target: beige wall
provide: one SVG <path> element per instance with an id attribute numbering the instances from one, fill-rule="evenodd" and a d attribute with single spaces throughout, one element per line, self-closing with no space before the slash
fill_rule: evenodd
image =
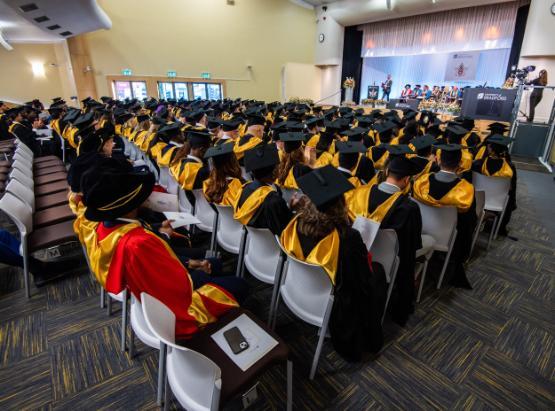
<path id="1" fill-rule="evenodd" d="M 316 101 L 320 99 L 321 93 L 321 72 L 319 68 L 312 64 L 291 63 L 287 63 L 284 67 L 282 80 L 283 90 L 282 100 L 287 101 L 292 98 L 307 98 Z"/>
<path id="2" fill-rule="evenodd" d="M 47 106 L 53 97 L 62 96 L 62 85 L 56 51 L 56 45 L 52 44 L 19 44 L 15 43 L 12 51 L 8 51 L 0 46 L 0 100 L 21 103 L 38 98 Z M 45 72 L 44 76 L 34 76 L 31 65 L 32 62 L 38 62 L 43 63 Z M 52 62 L 56 66 L 49 66 Z"/>
<path id="3" fill-rule="evenodd" d="M 107 75 L 120 74 L 123 68 L 131 68 L 134 75 L 164 76 L 168 70 L 176 71 L 179 77 L 200 77 L 201 72 L 210 72 L 213 79 L 227 79 L 227 96 L 262 99 L 268 101 L 279 100 L 281 95 L 280 72 L 287 62 L 314 64 L 314 40 L 316 27 L 314 11 L 296 5 L 286 0 L 236 0 L 234 6 L 227 5 L 225 0 L 168 0 L 158 1 L 136 0 L 100 0 L 99 4 L 113 20 L 112 30 L 86 34 L 88 49 L 95 75 L 98 95 L 109 95 L 106 79 Z M 252 66 L 251 72 L 247 68 L 248 64 Z"/>

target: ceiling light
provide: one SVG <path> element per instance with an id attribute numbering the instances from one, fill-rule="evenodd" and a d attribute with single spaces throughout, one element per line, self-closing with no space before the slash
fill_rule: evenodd
<path id="1" fill-rule="evenodd" d="M 13 50 L 13 48 L 6 40 L 3 36 L 3 34 L 1 30 L 0 31 L 0 43 L 5 49 L 9 51 Z"/>

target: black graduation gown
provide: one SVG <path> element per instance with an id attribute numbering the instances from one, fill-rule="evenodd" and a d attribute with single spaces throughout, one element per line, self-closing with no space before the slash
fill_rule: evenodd
<path id="1" fill-rule="evenodd" d="M 16 135 L 27 147 L 33 151 L 34 156 L 39 157 L 41 152 L 39 144 L 36 139 L 36 134 L 33 130 L 31 124 L 24 120 L 22 123 L 15 124 L 11 132 Z"/>
<path id="2" fill-rule="evenodd" d="M 505 156 L 505 160 L 513 172 L 509 192 L 509 199 L 505 213 L 499 229 L 501 234 L 505 234 L 507 225 L 510 221 L 513 211 L 517 209 L 516 197 L 517 177 L 517 172 L 516 168 L 512 162 L 508 152 Z M 488 158 L 486 165 L 489 174 L 491 175 L 500 170 L 503 164 L 503 158 Z M 473 161 L 472 170 L 481 174 L 482 167 L 486 157 Z"/>
<path id="3" fill-rule="evenodd" d="M 457 235 L 450 258 L 450 262 L 455 266 L 455 272 L 452 281 L 454 285 L 463 285 L 468 284 L 464 270 L 463 263 L 468 259 L 475 227 L 477 223 L 475 196 L 469 209 L 463 213 L 459 212 L 457 222 Z M 435 174 L 432 174 L 429 179 L 429 192 L 430 196 L 438 200 L 447 194 L 459 183 L 460 179 L 456 179 L 450 182 L 446 182 L 440 181 L 435 178 Z"/>
<path id="4" fill-rule="evenodd" d="M 380 264 L 372 264 L 372 271 L 369 266 L 367 250 L 359 232 L 347 226 L 340 234 L 339 254 L 334 293 L 334 303 L 329 322 L 329 330 L 334 348 L 341 356 L 350 361 L 359 361 L 365 352 L 377 352 L 383 347 L 383 335 L 381 321 L 386 294 L 385 274 Z M 299 234 L 299 239 L 304 255 L 308 255 L 320 240 L 307 237 Z"/>
<path id="5" fill-rule="evenodd" d="M 9 131 L 8 119 L 6 115 L 4 114 L 0 114 L 0 141 L 13 139 L 13 137 Z"/>
<path id="6" fill-rule="evenodd" d="M 418 170 L 417 175 L 421 173 L 425 168 L 428 164 L 430 160 L 426 158 L 416 156 L 411 158 L 411 162 L 416 165 L 416 166 Z M 437 163 L 433 163 L 431 167 L 430 172 L 436 172 L 440 170 L 439 165 L 438 167 Z"/>
<path id="7" fill-rule="evenodd" d="M 356 171 L 355 176 L 367 183 L 371 181 L 375 174 L 375 169 L 373 163 L 370 159 L 363 155 L 360 161 Z"/>
<path id="8" fill-rule="evenodd" d="M 416 262 L 416 251 L 422 247 L 421 237 L 422 231 L 422 219 L 418 205 L 409 199 L 408 195 L 401 195 L 388 211 L 380 224 L 380 228 L 395 230 L 399 243 L 399 265 L 395 285 L 395 292 L 392 296 L 391 306 L 394 321 L 403 326 L 414 311 L 415 287 L 414 275 Z M 392 195 L 381 190 L 376 185 L 372 189 L 368 212 L 372 212 Z"/>
<path id="9" fill-rule="evenodd" d="M 283 230 L 291 220 L 293 216 L 285 201 L 278 192 L 271 192 L 266 197 L 247 225 L 256 228 L 267 228 L 275 235 L 280 235 Z M 257 181 L 253 181 L 244 186 L 238 201 L 238 207 L 242 206 L 248 197 L 257 189 L 266 184 Z"/>

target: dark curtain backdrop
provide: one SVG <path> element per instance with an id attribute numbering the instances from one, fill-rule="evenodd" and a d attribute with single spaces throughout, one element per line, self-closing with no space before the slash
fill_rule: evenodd
<path id="1" fill-rule="evenodd" d="M 505 79 L 509 76 L 511 70 L 511 66 L 518 65 L 522 45 L 526 26 L 526 23 L 529 11 L 529 4 L 522 6 L 518 8 L 515 26 L 515 30 L 510 54 Z"/>
<path id="2" fill-rule="evenodd" d="M 345 92 L 342 86 L 346 77 L 353 77 L 355 81 L 355 86 L 353 95 L 353 99 L 358 103 L 360 94 L 361 77 L 363 61 L 361 54 L 363 32 L 357 29 L 358 26 L 350 26 L 345 28 L 342 68 L 341 84 L 342 96 L 341 101 L 345 100 L 344 99 Z"/>

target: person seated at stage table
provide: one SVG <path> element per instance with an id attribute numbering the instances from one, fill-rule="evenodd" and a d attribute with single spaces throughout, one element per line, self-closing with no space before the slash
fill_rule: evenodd
<path id="1" fill-rule="evenodd" d="M 456 207 L 458 212 L 457 229 L 457 235 L 451 256 L 449 270 L 451 278 L 450 283 L 456 287 L 471 288 L 464 269 L 464 263 L 468 257 L 477 220 L 475 198 L 473 185 L 456 174 L 459 169 L 462 156 L 461 146 L 456 144 L 445 144 L 437 146 L 441 151 L 441 157 L 439 161 L 440 171 L 423 175 L 413 183 L 413 197 L 425 204 L 436 207 L 451 206 Z"/>
<path id="2" fill-rule="evenodd" d="M 404 88 L 401 93 L 401 99 L 407 99 L 412 97 L 412 94 L 413 92 L 410 84 L 406 84 Z"/>
<path id="3" fill-rule="evenodd" d="M 422 92 L 422 95 L 425 100 L 427 100 L 431 98 L 433 94 L 428 85 L 424 85 Z"/>
<path id="4" fill-rule="evenodd" d="M 311 167 L 306 164 L 305 157 L 305 153 L 302 145 L 306 137 L 304 133 L 300 132 L 286 132 L 279 135 L 280 141 L 283 141 L 283 155 L 277 170 L 276 183 L 279 186 L 286 189 L 298 189 L 297 179 L 303 175 L 311 171 Z"/>
<path id="5" fill-rule="evenodd" d="M 416 99 L 422 98 L 422 91 L 421 86 L 420 84 L 416 84 L 415 86 L 412 94 L 413 98 L 418 98 Z"/>
<path id="6" fill-rule="evenodd" d="M 517 207 L 516 201 L 517 173 L 516 168 L 512 162 L 507 146 L 512 142 L 512 139 L 501 135 L 493 135 L 486 138 L 486 154 L 480 159 L 473 161 L 472 170 L 481 174 L 494 177 L 510 178 L 511 182 L 509 192 L 509 198 L 503 219 L 500 223 L 499 234 L 505 236 L 508 234 L 507 225 L 510 221 L 513 212 Z"/>
<path id="7" fill-rule="evenodd" d="M 401 325 L 405 324 L 409 316 L 414 310 L 413 302 L 415 297 L 414 291 L 415 285 L 414 277 L 416 261 L 416 251 L 422 247 L 421 239 L 422 223 L 420 211 L 417 204 L 410 200 L 407 190 L 410 186 L 411 177 L 417 173 L 418 169 L 413 159 L 407 159 L 403 154 L 392 158 L 387 167 L 385 180 L 379 184 L 363 186 L 355 190 L 347 204 L 350 217 L 353 221 L 356 217 L 365 217 L 379 223 L 381 229 L 392 229 L 396 231 L 399 242 L 399 256 L 400 262 L 396 282 L 396 297 L 392 303 L 394 320 Z"/>
<path id="8" fill-rule="evenodd" d="M 365 352 L 378 352 L 383 344 L 381 317 L 385 300 L 385 277 L 380 265 L 370 265 L 368 252 L 359 232 L 350 227 L 344 197 L 344 193 L 354 188 L 347 179 L 331 165 L 312 171 L 299 179 L 299 186 L 308 199 L 303 196 L 297 216 L 289 223 L 280 236 L 280 241 L 283 248 L 297 259 L 321 266 L 334 286 L 334 302 L 329 323 L 329 328 L 334 349 L 347 360 L 354 361 L 360 360 Z"/>
<path id="9" fill-rule="evenodd" d="M 414 138 L 409 145 L 412 148 L 416 151 L 416 156 L 412 157 L 411 158 L 416 168 L 416 172 L 414 176 L 415 180 L 422 175 L 439 171 L 439 167 L 436 162 L 436 159 L 433 147 L 436 141 L 433 135 L 427 134 L 426 135 L 417 137 Z"/>
<path id="10" fill-rule="evenodd" d="M 117 294 L 126 288 L 140 301 L 142 291 L 148 293 L 168 306 L 176 316 L 175 334 L 177 338 L 189 338 L 201 328 L 213 322 L 240 303 L 247 295 L 248 290 L 245 281 L 234 276 L 217 277 L 212 273 L 210 264 L 205 262 L 195 270 L 188 271 L 164 240 L 154 233 L 138 219 L 138 209 L 151 193 L 154 185 L 154 177 L 149 171 L 127 172 L 118 168 L 110 169 L 105 168 L 101 171 L 91 170 L 83 176 L 83 191 L 86 208 L 84 216 L 93 225 L 89 235 L 84 238 L 84 244 L 94 275 L 103 288 L 110 292 Z"/>
<path id="11" fill-rule="evenodd" d="M 279 235 L 292 218 L 292 213 L 278 190 L 273 184 L 275 180 L 276 168 L 280 161 L 276 144 L 262 144 L 246 152 L 244 159 L 246 171 L 250 173 L 254 180 L 243 185 L 239 198 L 234 207 L 234 218 L 243 224 L 256 228 L 267 228 L 275 235 Z"/>
<path id="12" fill-rule="evenodd" d="M 211 162 L 211 169 L 209 177 L 203 183 L 203 192 L 208 202 L 223 206 L 234 206 L 238 200 L 241 192 L 244 181 L 239 163 L 234 153 L 234 146 L 230 144 L 222 144 L 208 149 L 204 157 Z"/>

